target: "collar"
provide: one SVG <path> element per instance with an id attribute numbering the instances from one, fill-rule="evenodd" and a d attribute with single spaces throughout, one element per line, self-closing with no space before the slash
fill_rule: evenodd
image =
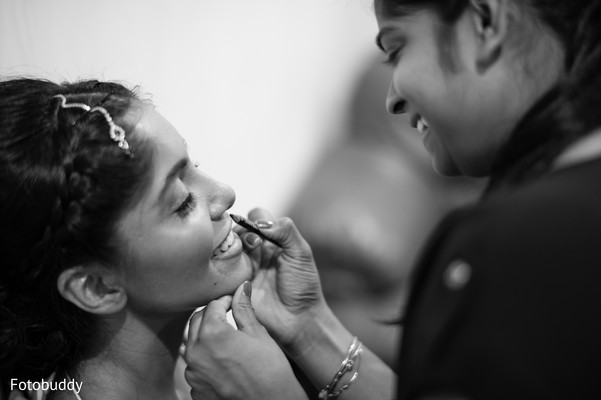
<path id="1" fill-rule="evenodd" d="M 578 140 L 566 148 L 555 160 L 551 169 L 555 170 L 567 167 L 601 157 L 601 128 L 598 128 L 590 134 Z"/>

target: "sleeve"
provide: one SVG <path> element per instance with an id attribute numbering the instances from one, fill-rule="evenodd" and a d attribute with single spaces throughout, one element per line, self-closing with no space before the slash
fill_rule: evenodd
<path id="1" fill-rule="evenodd" d="M 601 247 L 596 243 L 601 234 L 601 215 L 593 205 L 575 207 L 570 195 L 544 201 L 520 201 L 499 206 L 480 207 L 459 217 L 430 247 L 429 253 L 419 267 L 422 271 L 411 300 L 402 347 L 400 367 L 400 383 L 406 376 L 407 388 L 399 398 L 415 398 L 419 396 L 451 393 L 474 398 L 499 399 L 534 399 L 601 398 L 601 388 L 596 379 L 601 373 L 601 323 L 596 317 L 601 307 L 601 292 L 596 288 L 601 279 Z"/>

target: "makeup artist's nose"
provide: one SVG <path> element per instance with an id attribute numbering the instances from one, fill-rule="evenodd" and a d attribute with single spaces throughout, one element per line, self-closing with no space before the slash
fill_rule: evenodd
<path id="1" fill-rule="evenodd" d="M 401 96 L 397 92 L 393 85 L 391 83 L 388 93 L 386 101 L 386 107 L 388 112 L 392 114 L 402 114 L 406 112 L 406 108 L 407 104 L 406 100 Z"/>
<path id="2" fill-rule="evenodd" d="M 211 195 L 209 201 L 209 209 L 210 215 L 212 220 L 217 220 L 221 218 L 224 212 L 230 208 L 234 204 L 236 197 L 234 190 L 230 186 L 216 180 L 213 180 L 212 190 Z"/>

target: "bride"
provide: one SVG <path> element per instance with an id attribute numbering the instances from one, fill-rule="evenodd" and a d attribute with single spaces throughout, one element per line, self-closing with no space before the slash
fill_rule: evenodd
<path id="1" fill-rule="evenodd" d="M 232 221 L 227 212 L 236 199 L 232 189 L 198 170 L 189 158 L 184 140 L 170 123 L 132 91 L 119 84 L 91 81 L 59 84 L 36 79 L 17 79 L 0 82 L 0 249 L 3 256 L 0 273 L 0 385 L 4 399 L 11 390 L 30 382 L 30 387 L 52 380 L 55 390 L 47 398 L 92 400 L 112 398 L 177 399 L 174 375 L 182 333 L 192 311 L 218 297 L 232 293 L 253 275 L 253 267 L 239 236 L 232 231 Z"/>

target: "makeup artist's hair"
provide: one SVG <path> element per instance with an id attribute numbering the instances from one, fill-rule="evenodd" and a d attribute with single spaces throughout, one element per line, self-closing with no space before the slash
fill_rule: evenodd
<path id="1" fill-rule="evenodd" d="M 122 249 L 115 234 L 115 223 L 133 202 L 147 180 L 151 155 L 147 145 L 136 136 L 132 126 L 123 118 L 138 100 L 134 92 L 119 84 L 94 81 L 57 84 L 48 81 L 31 79 L 14 79 L 0 83 L 0 385 L 6 392 L 11 379 L 39 381 L 54 372 L 63 374 L 76 366 L 89 350 L 89 339 L 96 337 L 96 322 L 92 315 L 83 311 L 62 297 L 57 290 L 57 277 L 65 269 L 92 261 L 114 265 Z M 124 129 L 134 157 L 128 157 L 109 136 L 109 124 L 99 112 L 90 113 L 78 108 L 61 108 L 57 94 L 63 94 L 69 103 L 75 102 L 104 107 L 116 123 Z"/>
<path id="2" fill-rule="evenodd" d="M 514 4 L 531 15 L 550 29 L 560 41 L 566 53 L 565 66 L 565 76 L 527 111 L 494 161 L 489 187 L 489 191 L 527 181 L 548 171 L 554 159 L 569 145 L 578 139 L 589 134 L 601 124 L 601 65 L 601 0 L 513 0 Z M 446 25 L 454 24 L 473 0 L 375 0 L 375 9 L 386 17 L 396 17 L 422 9 L 429 9 L 435 12 Z"/>

